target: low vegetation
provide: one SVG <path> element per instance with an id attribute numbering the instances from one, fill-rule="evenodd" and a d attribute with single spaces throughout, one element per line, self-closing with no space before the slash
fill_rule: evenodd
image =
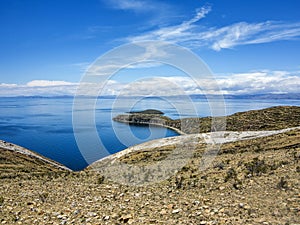
<path id="1" fill-rule="evenodd" d="M 212 166 L 203 171 L 199 170 L 207 145 L 202 143 L 197 143 L 193 156 L 183 168 L 167 180 L 146 186 L 121 185 L 110 180 L 102 174 L 89 169 L 79 172 L 71 172 L 62 170 L 29 157 L 1 149 L 0 167 L 1 171 L 0 196 L 0 223 L 5 224 L 300 224 L 300 218 L 300 129 L 266 137 L 244 140 L 223 144 Z M 299 126 L 299 109 L 292 107 L 278 107 L 254 112 L 235 114 L 228 119 L 229 125 L 233 130 L 239 127 L 233 123 L 240 116 L 241 121 L 235 122 L 240 124 L 242 130 L 248 129 L 278 129 Z M 168 160 L 167 156 L 175 149 L 173 145 L 154 148 L 150 151 L 139 151 L 124 155 L 119 160 L 125 163 L 139 166 L 154 164 L 161 160 Z M 258 117 L 270 123 L 263 126 L 263 122 L 255 122 Z"/>
<path id="2" fill-rule="evenodd" d="M 286 128 L 299 126 L 300 122 L 300 107 L 292 106 L 279 106 L 260 110 L 254 110 L 245 112 L 241 112 L 225 117 L 214 118 L 214 126 L 212 126 L 212 117 L 194 118 L 188 118 L 177 120 L 173 120 L 167 117 L 154 114 L 148 114 L 144 111 L 127 115 L 120 115 L 114 118 L 115 121 L 128 123 L 139 124 L 155 123 L 175 128 L 181 130 L 186 134 L 209 132 L 218 130 L 239 131 L 249 131 L 272 130 L 277 130 Z"/>

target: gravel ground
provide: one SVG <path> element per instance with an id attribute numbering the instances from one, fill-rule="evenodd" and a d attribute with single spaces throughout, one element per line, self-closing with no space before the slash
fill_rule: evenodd
<path id="1" fill-rule="evenodd" d="M 211 140 L 208 134 L 185 135 L 137 146 L 99 162 L 81 172 L 73 172 L 54 162 L 20 147 L 8 143 L 0 142 L 0 224 L 83 224 L 87 225 L 102 224 L 240 224 L 276 224 L 293 225 L 300 224 L 300 128 L 284 130 L 279 129 L 299 126 L 299 107 L 280 107 L 264 110 L 238 114 L 229 118 L 229 123 L 233 129 L 239 126 L 234 122 L 240 116 L 239 124 L 242 128 L 233 132 L 224 133 L 224 137 L 214 141 L 223 143 L 207 169 L 201 170 L 203 163 L 210 154 L 206 154 L 210 143 L 203 140 Z M 163 161 L 163 165 L 184 165 L 165 179 L 158 179 L 158 173 L 145 173 L 149 167 Z M 117 162 L 130 167 L 139 168 L 145 175 L 139 183 L 134 181 L 135 177 L 134 171 L 121 170 L 116 167 L 113 171 L 116 175 L 111 177 L 105 170 L 117 166 Z M 243 132 L 254 120 L 265 117 L 268 124 L 257 123 L 250 127 L 254 132 Z M 185 148 L 176 148 L 175 140 L 180 144 L 189 139 Z M 124 178 L 126 185 L 120 180 L 116 179 L 117 175 Z M 278 131 L 257 132 L 269 128 Z M 177 149 L 173 159 L 168 156 Z M 193 151 L 188 153 L 190 147 Z M 184 155 L 180 150 L 186 151 Z"/>

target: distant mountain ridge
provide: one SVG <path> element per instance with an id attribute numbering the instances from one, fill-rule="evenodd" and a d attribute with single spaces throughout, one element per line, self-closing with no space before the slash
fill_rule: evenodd
<path id="1" fill-rule="evenodd" d="M 202 171 L 199 167 L 203 162 L 203 155 L 207 150 L 208 145 L 203 141 L 207 134 L 192 134 L 157 140 L 133 147 L 113 155 L 106 161 L 99 161 L 97 167 L 88 167 L 84 171 L 74 172 L 67 169 L 58 164 L 22 148 L 2 141 L 0 147 L 0 223 L 6 224 L 117 224 L 299 224 L 300 176 L 300 107 L 281 106 L 260 110 L 255 110 L 233 114 L 227 118 L 228 127 L 235 131 L 228 131 L 224 137 L 230 140 L 223 143 L 211 166 Z M 192 156 L 181 170 L 175 172 L 171 177 L 158 183 L 138 186 L 124 185 L 109 179 L 109 174 L 100 172 L 102 167 L 113 166 L 118 161 L 145 172 L 149 166 L 164 160 L 164 165 L 172 165 L 186 159 L 179 150 L 172 159 L 167 157 L 174 152 L 177 143 L 181 149 L 183 141 L 187 141 L 188 147 L 192 144 L 195 148 Z M 133 176 L 129 170 L 115 170 L 115 172 L 129 179 Z M 157 173 L 145 173 L 144 182 L 156 177 Z M 263 130 L 287 128 L 292 126 L 298 126 L 291 129 L 276 132 Z M 256 131 L 249 130 L 260 130 L 261 136 L 255 136 Z M 162 172 L 164 167 L 159 167 Z"/>
<path id="2" fill-rule="evenodd" d="M 225 99 L 258 99 L 256 100 L 263 99 L 289 99 L 300 100 L 300 93 L 295 93 L 277 94 L 268 93 L 264 94 L 242 94 L 238 95 L 230 94 L 217 95 L 210 94 L 204 95 L 206 94 L 194 94 L 186 95 L 184 96 L 188 96 L 192 98 L 205 99 L 208 97 L 214 98 L 214 97 L 218 98 L 222 97 Z M 140 96 L 125 96 L 111 95 L 95 96 L 91 96 L 85 95 L 87 96 L 66 95 L 59 95 L 47 96 L 37 95 L 34 95 L 30 96 L 0 96 L 0 98 L 74 98 L 75 96 L 79 98 L 109 98 L 107 99 L 114 98 L 129 98 L 142 97 Z M 145 98 L 158 98 L 162 97 L 175 98 L 180 97 L 180 95 L 172 95 L 168 96 L 149 96 Z"/>

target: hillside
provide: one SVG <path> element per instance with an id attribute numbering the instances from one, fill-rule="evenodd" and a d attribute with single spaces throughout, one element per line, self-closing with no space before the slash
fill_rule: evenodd
<path id="1" fill-rule="evenodd" d="M 178 120 L 173 120 L 165 116 L 162 116 L 144 113 L 119 115 L 114 118 L 115 121 L 132 124 L 152 124 L 172 127 L 178 129 L 187 134 L 198 133 L 203 133 L 219 130 L 224 130 L 224 128 L 229 131 L 247 131 L 270 130 L 276 130 L 291 127 L 299 126 L 300 122 L 300 107 L 292 106 L 279 106 L 260 110 L 255 110 L 244 112 L 235 113 L 224 118 L 220 117 L 215 118 L 216 124 L 218 128 L 212 126 L 212 117 L 194 118 L 185 118 Z"/>
<path id="2" fill-rule="evenodd" d="M 299 127 L 299 107 L 278 107 L 274 108 L 235 114 L 229 117 L 228 122 L 232 116 L 232 129 L 243 130 L 258 128 L 262 133 L 249 133 L 233 132 L 227 133 L 226 138 L 233 137 L 223 144 L 211 167 L 203 171 L 199 170 L 202 160 L 202 156 L 207 146 L 200 138 L 194 143 L 195 150 L 192 156 L 181 170 L 168 179 L 154 184 L 138 186 L 122 185 L 112 181 L 102 173 L 95 171 L 94 165 L 81 172 L 70 172 L 42 162 L 36 162 L 36 159 L 19 157 L 16 152 L 7 152 L 3 154 L 10 167 L 20 164 L 24 174 L 20 176 L 18 166 L 12 170 L 1 170 L 0 199 L 0 223 L 5 224 L 198 224 L 300 224 L 300 128 L 289 130 L 278 130 L 290 127 Z M 119 155 L 118 159 L 111 157 L 129 165 L 136 165 L 140 167 L 152 164 L 164 159 L 174 150 L 174 144 L 159 140 L 156 145 L 147 143 L 141 145 L 132 151 Z M 101 164 L 113 162 L 104 160 L 98 162 L 97 168 L 101 169 Z M 11 176 L 2 176 L 3 171 L 9 172 Z M 261 130 L 277 130 L 277 132 L 265 132 Z M 42 171 L 41 175 L 31 171 Z M 264 121 L 254 124 L 260 118 Z M 192 134 L 185 137 L 197 137 Z M 182 160 L 182 154 L 176 160 Z M 116 171 L 121 174 L 127 171 Z M 3 159 L 0 166 L 3 167 Z"/>
<path id="3" fill-rule="evenodd" d="M 56 162 L 51 160 L 31 151 L 19 146 L 4 141 L 0 141 L 0 153 L 1 151 L 0 160 L 0 169 L 1 173 L 0 175 L 0 179 L 22 177 L 41 176 L 50 173 L 58 173 L 67 171 L 71 170 Z"/>

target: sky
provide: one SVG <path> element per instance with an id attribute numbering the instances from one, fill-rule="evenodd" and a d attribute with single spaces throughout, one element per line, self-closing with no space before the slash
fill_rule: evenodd
<path id="1" fill-rule="evenodd" d="M 0 96 L 39 95 L 70 95 L 74 94 L 79 83 L 89 66 L 100 56 L 121 45 L 133 42 L 153 40 L 164 41 L 188 48 L 202 59 L 212 71 L 223 94 L 287 93 L 299 93 L 300 79 L 300 2 L 295 0 L 276 1 L 268 0 L 230 0 L 226 1 L 216 0 L 160 0 L 50 0 L 0 0 Z M 146 81 L 138 81 L 139 90 L 156 83 L 158 89 L 165 93 L 171 93 L 166 83 L 156 80 L 161 76 L 179 85 L 189 94 L 201 93 L 198 87 L 178 71 L 170 68 L 166 69 L 160 68 L 156 65 L 152 69 L 152 73 L 148 72 L 149 68 L 128 69 L 122 79 L 113 80 L 107 84 L 107 94 L 117 94 L 131 81 L 129 77 L 134 74 L 152 74 L 153 78 Z M 203 89 L 212 94 L 217 92 L 204 84 Z M 131 87 L 128 94 L 143 94 Z"/>

